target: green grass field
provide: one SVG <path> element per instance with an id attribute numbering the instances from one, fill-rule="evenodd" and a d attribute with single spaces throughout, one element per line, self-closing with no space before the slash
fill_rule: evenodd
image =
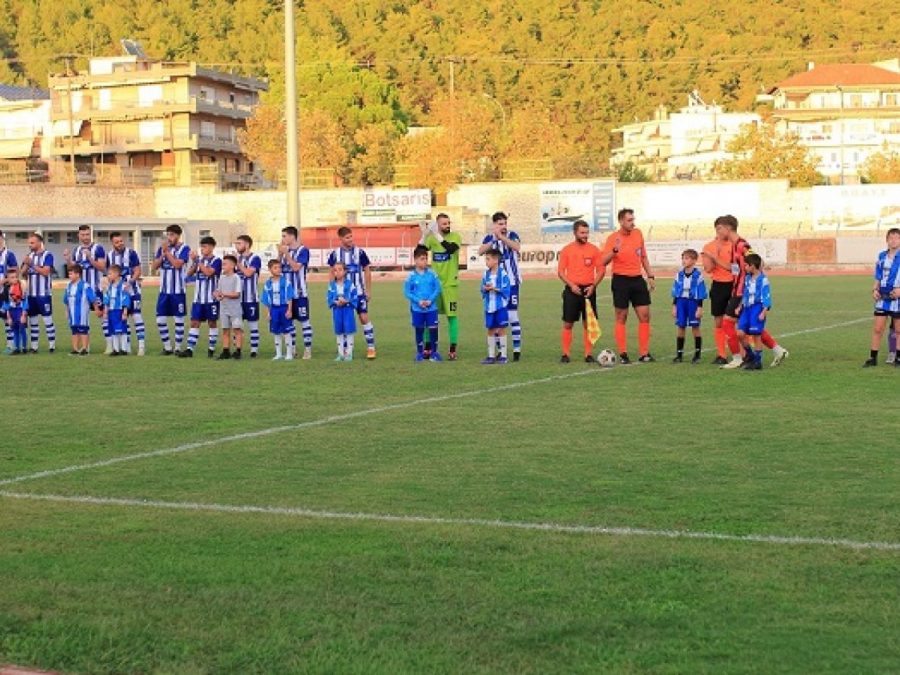
<path id="1" fill-rule="evenodd" d="M 656 297 L 653 343 L 657 364 L 602 369 L 582 363 L 559 364 L 559 283 L 528 281 L 523 296 L 524 359 L 517 365 L 481 367 L 484 342 L 476 283 L 464 286 L 460 362 L 416 365 L 400 283 L 378 283 L 372 309 L 379 345 L 378 360 L 336 364 L 322 285 L 314 285 L 315 359 L 273 363 L 267 334 L 263 359 L 234 362 L 163 359 L 154 327 L 149 326 L 150 355 L 142 359 L 70 358 L 63 353 L 4 359 L 0 463 L 0 662 L 84 673 L 353 672 L 891 672 L 900 668 L 900 462 L 897 447 L 900 372 L 888 366 L 864 370 L 870 326 L 867 277 L 775 278 L 771 330 L 792 353 L 785 366 L 760 373 L 723 372 L 710 365 L 671 365 L 674 342 L 665 280 Z M 171 452 L 11 482 L 16 477 L 167 449 Z M 509 523 L 634 528 L 616 533 L 513 527 Z M 611 346 L 611 310 L 604 284 L 601 346 Z M 861 547 L 774 539 L 769 537 L 852 540 Z M 759 541 L 685 534 L 760 535 Z M 281 429 L 239 439 L 240 433 Z"/>

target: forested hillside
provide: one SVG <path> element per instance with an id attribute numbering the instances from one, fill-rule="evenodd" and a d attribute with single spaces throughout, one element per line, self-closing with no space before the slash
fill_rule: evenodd
<path id="1" fill-rule="evenodd" d="M 681 105 L 692 88 L 730 108 L 748 108 L 757 92 L 806 67 L 806 62 L 870 61 L 899 55 L 900 19 L 895 3 L 822 0 L 661 0 L 548 2 L 544 0 L 309 0 L 298 4 L 298 58 L 303 108 L 328 112 L 341 125 L 349 160 L 360 152 L 359 136 L 400 133 L 407 124 L 428 124 L 437 99 L 450 93 L 452 71 L 455 92 L 478 102 L 496 124 L 508 125 L 507 136 L 535 137 L 535 124 L 522 120 L 523 111 L 540 120 L 559 153 L 583 155 L 591 165 L 606 159 L 612 126 L 649 115 L 658 104 Z M 270 101 L 277 103 L 281 97 L 282 3 L 278 0 L 0 0 L 0 53 L 0 81 L 45 85 L 47 74 L 61 66 L 53 58 L 63 53 L 79 53 L 83 65 L 89 55 L 117 53 L 119 37 L 140 39 L 149 54 L 164 59 L 191 59 L 273 79 Z"/>

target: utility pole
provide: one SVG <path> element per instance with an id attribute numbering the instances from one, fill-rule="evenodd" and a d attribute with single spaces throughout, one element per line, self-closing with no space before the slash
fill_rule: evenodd
<path id="1" fill-rule="evenodd" d="M 287 161 L 287 225 L 300 228 L 299 173 L 298 138 L 298 121 L 296 75 L 294 0 L 285 0 L 285 45 L 284 49 L 285 73 L 285 115 L 287 143 L 286 153 Z"/>
<path id="2" fill-rule="evenodd" d="M 71 54 L 66 54 L 59 57 L 65 60 L 66 68 L 67 90 L 67 100 L 70 154 L 70 166 L 72 173 L 73 183 L 76 183 L 75 158 L 74 117 L 72 101 L 72 78 L 74 75 L 74 70 L 72 66 L 72 62 L 75 57 Z"/>
<path id="3" fill-rule="evenodd" d="M 449 87 L 451 99 L 455 97 L 455 66 L 460 60 L 454 56 L 450 56 L 445 58 L 449 64 Z"/>
<path id="4" fill-rule="evenodd" d="M 840 184 L 843 186 L 845 182 L 844 159 L 844 93 L 843 89 L 840 85 L 836 85 L 836 88 L 839 93 L 840 99 L 839 107 L 840 113 L 839 159 L 840 163 Z"/>

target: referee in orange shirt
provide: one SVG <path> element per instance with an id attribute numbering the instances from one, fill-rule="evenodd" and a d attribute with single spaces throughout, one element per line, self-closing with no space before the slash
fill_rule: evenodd
<path id="1" fill-rule="evenodd" d="M 574 241 L 568 244 L 561 250 L 558 265 L 558 276 L 565 285 L 562 294 L 563 305 L 561 342 L 562 350 L 561 363 L 569 363 L 574 324 L 581 319 L 584 323 L 583 333 L 585 356 L 585 362 L 593 362 L 592 344 L 589 338 L 586 323 L 586 303 L 590 302 L 596 315 L 596 288 L 605 275 L 605 267 L 601 263 L 602 254 L 599 248 L 589 242 L 590 227 L 584 220 L 578 220 L 573 223 Z"/>
<path id="2" fill-rule="evenodd" d="M 650 317 L 651 291 L 655 290 L 655 278 L 650 267 L 642 234 L 635 226 L 635 218 L 633 209 L 624 208 L 618 211 L 619 230 L 609 235 L 605 243 L 601 263 L 604 267 L 611 262 L 613 275 L 611 284 L 615 314 L 615 337 L 621 363 L 628 364 L 626 324 L 629 306 L 633 306 L 638 319 L 639 362 L 646 363 L 656 361 L 649 352 L 650 334 Z"/>

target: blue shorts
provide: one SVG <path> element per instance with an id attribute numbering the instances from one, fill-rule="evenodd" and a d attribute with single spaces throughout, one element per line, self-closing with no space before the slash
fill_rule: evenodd
<path id="1" fill-rule="evenodd" d="M 287 315 L 287 305 L 270 306 L 270 314 L 269 329 L 271 334 L 276 335 L 281 335 L 290 333 L 292 326 L 291 321 Z"/>
<path id="2" fill-rule="evenodd" d="M 508 326 L 508 310 L 505 308 L 492 312 L 485 312 L 485 325 L 487 329 L 504 328 Z"/>
<path id="3" fill-rule="evenodd" d="M 520 288 L 518 284 L 510 286 L 510 293 L 509 298 L 506 309 L 507 311 L 512 310 L 517 311 L 519 306 L 519 298 Z"/>
<path id="4" fill-rule="evenodd" d="M 346 335 L 355 334 L 356 328 L 355 313 L 353 307 L 348 305 L 341 307 L 332 307 L 333 317 L 333 326 L 335 335 Z"/>
<path id="5" fill-rule="evenodd" d="M 699 327 L 701 322 L 696 316 L 699 305 L 699 301 L 686 298 L 677 298 L 675 303 L 676 311 L 675 325 L 680 328 L 691 327 Z"/>
<path id="6" fill-rule="evenodd" d="M 438 313 L 437 309 L 426 311 L 411 311 L 411 326 L 418 328 L 430 328 L 438 325 Z"/>
<path id="7" fill-rule="evenodd" d="M 738 318 L 737 330 L 747 335 L 760 335 L 765 329 L 765 319 L 760 319 L 760 313 L 765 309 L 763 305 L 751 305 L 753 306 L 743 308 Z"/>
<path id="8" fill-rule="evenodd" d="M 29 317 L 44 316 L 52 316 L 52 296 L 35 296 L 28 298 L 28 304 L 27 313 Z"/>
<path id="9" fill-rule="evenodd" d="M 156 313 L 157 317 L 184 317 L 186 314 L 186 297 L 184 293 L 174 294 L 160 293 L 157 300 Z"/>
<path id="10" fill-rule="evenodd" d="M 121 310 L 110 310 L 108 318 L 108 330 L 110 335 L 122 335 L 128 333 L 128 323 L 127 319 L 123 319 Z"/>
<path id="11" fill-rule="evenodd" d="M 292 313 L 290 318 L 295 321 L 299 321 L 301 322 L 309 320 L 309 301 L 308 297 L 300 297 L 294 299 L 292 303 Z"/>
<path id="12" fill-rule="evenodd" d="M 191 308 L 191 322 L 218 321 L 219 315 L 219 310 L 220 306 L 218 302 L 208 303 L 198 303 L 194 302 Z"/>
<path id="13" fill-rule="evenodd" d="M 89 325 L 70 325 L 70 330 L 73 336 L 76 335 L 89 335 Z"/>
<path id="14" fill-rule="evenodd" d="M 259 321 L 260 312 L 259 314 L 259 302 L 242 302 L 242 319 L 251 322 Z"/>

